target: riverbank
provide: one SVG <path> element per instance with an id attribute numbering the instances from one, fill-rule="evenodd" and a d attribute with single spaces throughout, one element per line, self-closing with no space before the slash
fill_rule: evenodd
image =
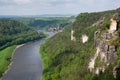
<path id="1" fill-rule="evenodd" d="M 3 80 L 28 80 L 31 78 L 33 80 L 33 79 L 35 80 L 39 80 L 40 78 L 41 73 L 42 75 L 42 65 L 41 60 L 39 56 L 39 48 L 38 50 L 39 45 L 43 43 L 44 41 L 44 39 L 40 39 L 42 40 L 37 40 L 30 42 L 26 43 L 25 45 L 23 44 L 24 45 L 15 46 L 13 50 L 12 50 L 10 55 L 8 56 L 10 57 L 9 64 L 5 65 L 6 69 L 3 71 L 1 71 L 1 75 L 0 78 L 2 75 L 2 78 L 0 80 L 2 79 Z M 9 52 L 5 54 L 7 54 L 11 51 L 7 51 Z M 1 66 L 5 67 L 2 65 L 1 65 Z M 2 51 L 1 53 L 3 53 Z M 12 63 L 11 61 L 12 59 Z M 26 68 L 27 66 L 27 70 Z M 23 73 L 24 71 L 24 75 Z M 34 74 L 34 78 L 33 76 Z M 5 59 L 6 61 L 6 58 Z"/>
<path id="2" fill-rule="evenodd" d="M 2 80 L 40 80 L 41 75 L 40 77 L 41 73 L 42 75 L 42 65 L 41 60 L 39 54 L 39 48 L 38 50 L 39 45 L 43 43 L 44 41 L 44 39 L 42 39 L 40 40 L 27 43 L 23 46 L 19 45 L 21 46 L 18 46 L 14 53 L 13 57 L 12 58 L 12 62 L 9 67 L 9 68 L 6 72 L 2 77 Z"/>
<path id="3" fill-rule="evenodd" d="M 9 65 L 10 65 L 12 56 L 17 46 L 11 46 L 9 47 L 8 47 L 0 51 L 0 77 L 2 77 L 3 73 L 7 70 Z"/>
<path id="4" fill-rule="evenodd" d="M 0 78 L 5 74 L 6 74 L 9 69 L 9 66 L 13 64 L 12 63 L 11 61 L 13 57 L 15 50 L 20 47 L 24 45 L 25 44 L 20 44 L 22 45 L 16 45 L 7 47 L 1 50 L 0 51 Z M 44 38 L 48 35 L 45 34 L 43 35 L 41 35 L 40 39 L 43 38 Z M 38 39 L 34 40 L 35 41 Z M 27 44 L 29 43 L 28 41 Z M 31 42 L 31 41 L 30 40 L 30 42 Z"/>
<path id="5" fill-rule="evenodd" d="M 48 56 L 45 50 L 46 49 L 45 44 L 49 39 L 50 41 L 50 38 L 55 36 L 56 33 L 52 32 L 52 35 L 50 35 L 46 38 L 44 43 L 40 45 L 39 50 L 39 51 L 41 58 L 42 62 L 43 72 L 41 79 L 42 80 L 47 80 L 46 75 L 43 73 L 46 73 L 47 69 L 50 69 L 48 67 L 50 59 L 50 57 L 48 57 L 49 55 Z M 49 74 L 48 76 L 50 76 Z"/>
<path id="6" fill-rule="evenodd" d="M 21 47 L 25 44 L 21 44 L 21 45 L 16 46 L 18 45 L 11 46 L 0 51 L 0 78 L 5 74 L 6 74 L 9 69 L 9 68 L 12 64 L 12 61 L 11 63 L 15 50 L 18 49 L 20 47 Z"/>

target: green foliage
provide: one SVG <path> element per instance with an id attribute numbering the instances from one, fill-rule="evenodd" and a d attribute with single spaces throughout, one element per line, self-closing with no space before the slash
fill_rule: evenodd
<path id="1" fill-rule="evenodd" d="M 40 51 L 44 65 L 43 80 L 59 80 L 57 79 L 64 80 L 85 80 L 90 79 L 92 78 L 88 75 L 90 75 L 88 70 L 86 70 L 88 65 L 88 64 L 87 60 L 88 62 L 90 58 L 90 56 L 92 56 L 95 50 L 95 48 L 93 44 L 92 46 L 93 42 L 93 38 L 91 35 L 90 39 L 91 37 L 92 39 L 88 40 L 90 41 L 85 44 L 85 45 L 80 42 L 74 42 L 70 40 L 70 32 L 62 32 L 64 33 L 59 33 L 57 34 L 53 37 L 49 39 L 41 46 Z M 89 49 L 85 48 L 87 47 L 91 47 Z M 93 30 L 89 29 L 87 30 L 91 30 L 91 31 Z M 90 34 L 93 35 L 93 33 Z"/>
<path id="2" fill-rule="evenodd" d="M 120 38 L 116 39 L 118 40 L 113 40 L 112 39 L 111 44 L 116 46 L 120 46 Z"/>
<path id="3" fill-rule="evenodd" d="M 23 24 L 18 22 L 19 21 L 4 19 L 0 19 L 0 49 L 2 49 L 9 46 L 16 44 L 20 44 L 30 41 L 42 38 L 43 37 L 44 37 L 43 33 L 39 33 L 39 34 L 34 30 L 30 28 L 29 28 Z"/>
<path id="4" fill-rule="evenodd" d="M 59 27 L 64 27 L 72 22 L 69 22 L 73 19 L 75 18 L 73 17 L 39 17 L 37 18 L 16 18 L 15 20 L 19 21 L 19 22 L 23 23 L 28 26 L 35 29 L 48 29 L 50 27 L 56 27 L 61 26 Z"/>
<path id="5" fill-rule="evenodd" d="M 113 65 L 111 63 L 110 66 L 107 67 L 104 73 L 100 72 L 100 74 L 99 75 L 95 75 L 93 78 L 93 80 L 116 80 L 113 75 Z"/>
<path id="6" fill-rule="evenodd" d="M 103 25 L 103 27 L 107 28 L 108 30 L 110 26 L 110 22 L 105 22 Z M 103 28 L 103 30 L 104 30 L 104 29 Z"/>
<path id="7" fill-rule="evenodd" d="M 73 25 L 73 28 L 75 31 L 76 32 L 75 35 L 77 38 L 78 41 L 81 36 L 81 34 L 85 34 L 86 33 L 85 30 L 86 28 L 92 26 L 92 24 L 93 24 L 100 20 L 104 18 L 104 21 L 101 27 L 100 23 L 97 27 L 96 25 L 97 29 L 103 29 L 101 30 L 108 28 L 109 26 L 110 19 L 111 19 L 116 12 L 119 13 L 120 13 L 119 9 L 117 10 L 113 10 L 101 12 L 89 13 L 83 13 L 79 14 L 76 18 L 76 20 Z"/>
<path id="8" fill-rule="evenodd" d="M 17 46 L 13 46 L 9 47 L 0 51 L 0 78 L 4 72 L 8 69 L 8 65 L 10 64 L 12 55 L 14 50 L 16 47 Z"/>
<path id="9" fill-rule="evenodd" d="M 94 55 L 95 51 L 94 38 L 94 32 L 99 29 L 107 29 L 109 26 L 109 21 L 111 17 L 112 19 L 113 14 L 117 12 L 117 11 L 120 12 L 120 10 L 112 10 L 110 11 L 101 12 L 93 13 L 82 13 L 76 17 L 76 19 L 74 23 L 73 24 L 73 28 L 71 29 L 75 30 L 75 36 L 77 40 L 75 42 L 70 40 L 70 32 L 69 30 L 61 33 L 56 34 L 55 36 L 49 39 L 41 46 L 40 51 L 44 66 L 43 76 L 43 80 L 115 80 L 113 74 L 113 66 L 116 66 L 111 64 L 107 67 L 104 74 L 101 71 L 100 75 L 91 74 L 88 68 L 88 64 L 90 60 L 90 58 Z M 81 36 L 84 34 L 85 34 L 89 37 L 88 42 L 87 42 L 83 44 L 81 40 Z M 105 17 L 105 21 L 100 25 L 96 26 L 91 26 L 99 20 L 104 17 Z M 97 58 L 97 60 L 96 67 L 98 64 L 101 65 L 103 64 L 99 62 L 100 58 Z M 119 80 L 119 78 L 117 79 Z"/>

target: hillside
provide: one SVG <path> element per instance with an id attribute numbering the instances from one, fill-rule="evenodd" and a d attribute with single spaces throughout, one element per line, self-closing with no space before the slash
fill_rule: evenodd
<path id="1" fill-rule="evenodd" d="M 41 33 L 38 34 L 36 31 L 30 28 L 29 28 L 25 25 L 19 22 L 14 20 L 4 19 L 0 19 L 0 49 L 2 49 L 9 46 L 13 45 L 20 44 L 30 41 L 42 38 L 43 37 L 45 36 Z"/>
<path id="2" fill-rule="evenodd" d="M 47 30 L 51 27 L 58 27 L 58 26 L 62 28 L 67 25 L 71 23 L 69 22 L 75 18 L 73 17 L 37 17 L 35 18 L 16 18 L 14 19 L 13 17 L 13 19 L 18 21 L 32 28 L 37 29 L 47 29 Z"/>
<path id="3" fill-rule="evenodd" d="M 117 44 L 117 59 L 113 62 L 115 63 L 110 63 L 110 65 L 109 66 L 105 66 L 105 68 L 104 72 L 99 72 L 101 73 L 97 74 L 90 72 L 89 68 L 89 63 L 91 59 L 94 55 L 96 51 L 96 46 L 94 41 L 95 37 L 94 35 L 97 30 L 103 31 L 102 34 L 105 31 L 108 31 L 110 24 L 110 19 L 113 18 L 116 13 L 120 13 L 120 9 L 116 9 L 118 10 L 113 10 L 101 12 L 89 13 L 82 13 L 77 16 L 72 28 L 74 34 L 72 36 L 75 38 L 72 40 L 70 39 L 71 33 L 70 35 L 70 31 L 66 31 L 61 33 L 56 34 L 55 36 L 49 39 L 41 46 L 40 51 L 41 49 L 41 54 L 44 65 L 43 80 L 115 80 L 120 80 L 119 75 L 120 75 L 119 71 L 120 67 L 119 62 L 119 43 L 120 45 L 119 38 L 116 44 L 116 42 L 112 45 L 116 45 Z M 104 63 L 100 61 L 99 56 L 96 60 L 98 61 L 95 63 L 95 67 L 99 66 Z M 113 74 L 113 68 L 117 65 L 116 79 L 115 78 Z M 120 23 L 118 19 L 118 28 L 117 30 L 119 34 L 120 27 Z M 87 39 L 84 43 L 83 39 L 85 35 L 87 36 L 88 40 L 87 42 Z"/>

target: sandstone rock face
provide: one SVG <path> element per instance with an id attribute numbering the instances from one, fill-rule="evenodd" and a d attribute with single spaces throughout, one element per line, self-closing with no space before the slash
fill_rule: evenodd
<path id="1" fill-rule="evenodd" d="M 117 30 L 117 21 L 113 19 L 109 20 L 111 21 L 110 26 L 110 32 L 113 32 Z"/>
<path id="2" fill-rule="evenodd" d="M 99 74 L 100 71 L 104 72 L 106 67 L 110 64 L 114 63 L 116 61 L 117 57 L 117 47 L 119 47 L 115 45 L 114 42 L 119 39 L 119 33 L 117 31 L 117 20 L 113 19 L 112 18 L 110 24 L 110 28 L 109 30 L 97 31 L 94 33 L 94 41 L 96 48 L 96 52 L 93 58 L 92 57 L 89 63 L 88 67 L 90 70 L 90 72 L 92 72 L 96 74 Z M 115 75 L 115 70 L 114 73 Z M 99 62 L 96 62 L 97 61 Z"/>
<path id="3" fill-rule="evenodd" d="M 85 34 L 83 34 L 82 37 L 82 43 L 84 43 L 88 41 L 88 36 Z"/>
<path id="4" fill-rule="evenodd" d="M 100 49 L 100 54 L 104 55 L 105 57 L 105 59 L 106 61 L 111 63 L 114 62 L 117 56 L 117 49 L 116 51 L 117 47 L 118 46 L 113 45 L 111 42 L 114 40 L 119 38 L 119 34 L 117 33 L 110 33 L 106 31 L 107 32 L 101 32 L 100 34 L 100 31 L 96 31 L 98 32 L 95 32 L 94 36 L 94 40 L 96 47 L 99 47 Z"/>
<path id="5" fill-rule="evenodd" d="M 96 52 L 93 58 L 92 57 L 89 63 L 88 67 L 90 70 L 91 73 L 94 69 L 95 61 L 98 56 L 98 55 L 100 51 L 100 50 L 101 49 L 97 48 Z"/>
<path id="6" fill-rule="evenodd" d="M 74 37 L 74 30 L 71 30 L 71 40 L 74 41 L 77 39 Z"/>
<path id="7" fill-rule="evenodd" d="M 88 67 L 90 71 L 91 72 L 98 75 L 100 72 L 100 71 L 104 72 L 105 70 L 109 65 L 114 63 L 117 59 L 117 51 L 120 47 L 119 47 L 118 43 L 115 42 L 119 41 L 119 34 L 117 30 L 119 30 L 116 28 L 120 25 L 118 25 L 120 22 L 120 13 L 116 13 L 110 21 L 110 28 L 107 30 L 99 30 L 94 33 L 94 43 L 96 47 L 96 51 L 93 57 L 91 57 Z M 113 75 L 115 79 L 117 77 L 115 76 L 119 73 L 117 72 L 120 72 L 120 69 L 117 63 L 113 68 Z M 99 26 L 97 25 L 101 26 L 102 22 L 103 21 L 100 21 L 92 25 L 95 26 Z"/>

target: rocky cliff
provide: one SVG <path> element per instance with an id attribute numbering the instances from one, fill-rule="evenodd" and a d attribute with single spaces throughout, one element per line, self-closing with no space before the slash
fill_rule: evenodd
<path id="1" fill-rule="evenodd" d="M 117 13 L 110 21 L 110 26 L 108 27 L 111 27 L 107 30 L 99 30 L 94 33 L 94 41 L 96 48 L 96 52 L 92 58 L 91 59 L 89 63 L 88 69 L 89 67 L 90 71 L 91 72 L 92 72 L 96 74 L 99 74 L 100 71 L 104 72 L 108 65 L 109 66 L 111 64 L 112 64 L 116 61 L 117 57 L 117 53 L 118 45 L 117 47 L 116 43 L 119 39 L 119 34 L 117 28 L 118 25 L 117 24 L 119 21 L 116 19 L 119 17 Z M 113 69 L 114 71 L 114 68 Z M 114 73 L 113 74 L 114 76 Z"/>
<path id="2" fill-rule="evenodd" d="M 73 30 L 71 30 L 71 40 L 73 41 L 77 40 L 76 39 L 74 35 L 75 31 Z"/>

